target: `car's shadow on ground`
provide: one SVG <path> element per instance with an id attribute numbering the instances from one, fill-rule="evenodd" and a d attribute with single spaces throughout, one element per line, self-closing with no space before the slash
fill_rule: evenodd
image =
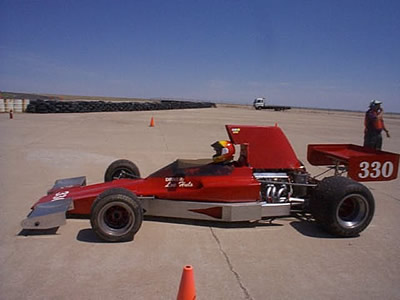
<path id="1" fill-rule="evenodd" d="M 269 227 L 284 226 L 281 224 L 273 223 L 273 222 L 266 220 L 255 222 L 239 222 L 231 223 L 212 221 L 198 220 L 184 219 L 161 217 L 154 217 L 144 216 L 144 224 L 141 226 L 145 225 L 146 221 L 175 224 L 179 224 L 191 226 L 209 227 L 218 228 L 232 229 L 243 228 L 253 228 L 263 226 Z M 77 236 L 77 240 L 81 242 L 94 243 L 107 243 L 99 238 L 91 228 L 87 228 L 79 231 Z"/>
<path id="2" fill-rule="evenodd" d="M 265 220 L 250 222 L 239 222 L 231 223 L 211 221 L 200 220 L 182 219 L 162 217 L 152 217 L 146 216 L 144 219 L 144 226 L 147 220 L 148 221 L 163 223 L 187 225 L 189 226 L 210 227 L 214 228 L 231 229 L 266 227 L 281 227 L 286 225 L 278 223 L 280 218 Z M 290 217 L 290 225 L 301 234 L 307 237 L 329 239 L 341 239 L 324 231 L 314 220 L 306 219 L 299 217 Z M 98 238 L 91 228 L 87 228 L 80 231 L 77 236 L 78 241 L 90 243 L 106 243 L 99 238 Z M 285 218 L 286 222 L 289 218 Z"/>
<path id="3" fill-rule="evenodd" d="M 39 236 L 56 235 L 57 233 L 57 231 L 59 227 L 55 227 L 57 228 L 45 229 L 37 230 L 23 229 L 16 235 L 18 236 Z"/>
<path id="4" fill-rule="evenodd" d="M 280 224 L 278 220 L 283 220 L 290 221 L 290 225 L 295 229 L 301 234 L 308 237 L 330 239 L 341 239 L 342 237 L 335 236 L 328 233 L 316 222 L 313 219 L 295 215 L 290 217 L 282 218 L 274 218 L 251 222 L 232 222 L 234 223 L 227 222 L 209 221 L 201 220 L 179 219 L 174 218 L 158 217 L 152 217 L 146 216 L 144 220 L 159 222 L 188 225 L 195 226 L 219 228 L 228 229 L 247 228 L 266 227 L 278 227 L 285 226 L 284 224 Z"/>
<path id="5" fill-rule="evenodd" d="M 306 221 L 296 220 L 290 223 L 290 225 L 296 230 L 303 235 L 308 237 L 319 238 L 331 239 L 336 238 L 336 237 L 325 232 L 316 222 L 312 221 Z"/>
<path id="6" fill-rule="evenodd" d="M 236 222 L 232 223 L 212 221 L 200 220 L 182 219 L 162 217 L 152 217 L 146 216 L 144 219 L 144 225 L 148 221 L 164 223 L 177 224 L 192 226 L 207 227 L 227 229 L 252 228 L 261 227 L 281 227 L 286 225 L 278 223 L 283 218 L 270 219 L 251 222 Z M 297 217 L 284 218 L 285 221 L 289 220 L 289 224 L 297 231 L 304 236 L 315 238 L 332 239 L 340 239 L 340 237 L 333 236 L 325 231 L 313 220 L 297 216 Z M 79 231 L 76 238 L 79 242 L 94 243 L 107 243 L 99 238 L 91 228 L 86 228 Z M 42 236 L 57 235 L 58 228 L 51 228 L 53 229 L 41 230 L 29 230 L 23 229 L 16 235 L 21 236 Z"/>
<path id="7" fill-rule="evenodd" d="M 301 216 L 294 216 L 295 220 L 291 222 L 290 223 L 291 226 L 304 236 L 316 238 L 333 239 L 338 239 L 351 238 L 349 237 L 341 237 L 335 236 L 325 231 L 317 222 L 312 219 L 305 218 Z M 354 237 L 352 238 L 360 236 L 358 234 L 357 236 L 352 236 Z"/>
<path id="8" fill-rule="evenodd" d="M 91 228 L 87 228 L 79 231 L 77 236 L 77 240 L 81 242 L 92 243 L 110 243 L 100 239 Z"/>
<path id="9" fill-rule="evenodd" d="M 263 226 L 282 226 L 281 224 L 277 224 L 267 220 L 258 221 L 250 222 L 252 221 L 234 222 L 226 222 L 214 221 L 204 220 L 182 219 L 178 218 L 160 217 L 145 216 L 144 220 L 147 221 L 176 224 L 188 225 L 192 226 L 207 227 L 232 229 L 239 228 L 251 228 Z"/>

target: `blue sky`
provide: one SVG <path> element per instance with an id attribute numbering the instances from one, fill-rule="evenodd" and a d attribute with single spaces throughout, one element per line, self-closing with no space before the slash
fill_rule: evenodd
<path id="1" fill-rule="evenodd" d="M 371 99 L 382 99 L 386 111 L 400 112 L 400 0 L 335 0 L 229 1 L 173 1 L 133 0 L 129 1 L 73 0 L 0 0 L 1 23 L 0 30 L 0 90 L 6 91 L 151 98 L 168 97 L 195 99 L 234 103 L 250 103 L 255 97 L 264 96 L 273 104 L 282 104 L 296 106 L 364 110 Z"/>

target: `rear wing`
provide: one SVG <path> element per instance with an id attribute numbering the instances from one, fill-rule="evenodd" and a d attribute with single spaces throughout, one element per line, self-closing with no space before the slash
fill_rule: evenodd
<path id="1" fill-rule="evenodd" d="M 397 178 L 399 162 L 399 154 L 371 149 L 351 144 L 309 144 L 308 149 L 307 158 L 310 164 L 317 166 L 329 165 L 340 166 L 344 166 L 347 168 L 348 176 L 354 180 L 359 181 L 389 181 Z"/>
<path id="2" fill-rule="evenodd" d="M 255 169 L 297 169 L 301 167 L 301 164 L 287 138 L 279 126 L 259 126 L 237 125 L 226 125 L 226 129 L 231 142 L 237 145 L 242 145 L 241 151 L 241 155 L 246 156 L 247 164 Z"/>

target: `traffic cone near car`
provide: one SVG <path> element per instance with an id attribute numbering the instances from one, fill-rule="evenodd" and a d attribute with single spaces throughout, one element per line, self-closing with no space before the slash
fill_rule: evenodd
<path id="1" fill-rule="evenodd" d="M 196 295 L 194 277 L 193 267 L 189 265 L 186 265 L 183 269 L 181 280 L 177 297 L 177 300 L 194 300 L 196 299 Z"/>
<path id="2" fill-rule="evenodd" d="M 154 118 L 152 116 L 149 127 L 154 127 L 155 126 L 154 122 Z"/>

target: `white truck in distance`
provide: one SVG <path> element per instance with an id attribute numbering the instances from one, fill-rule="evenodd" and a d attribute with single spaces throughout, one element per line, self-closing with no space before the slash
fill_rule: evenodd
<path id="1" fill-rule="evenodd" d="M 253 106 L 256 110 L 265 109 L 272 109 L 276 111 L 286 110 L 291 108 L 292 107 L 285 106 L 267 105 L 266 100 L 266 98 L 262 97 L 257 97 L 253 102 Z"/>

